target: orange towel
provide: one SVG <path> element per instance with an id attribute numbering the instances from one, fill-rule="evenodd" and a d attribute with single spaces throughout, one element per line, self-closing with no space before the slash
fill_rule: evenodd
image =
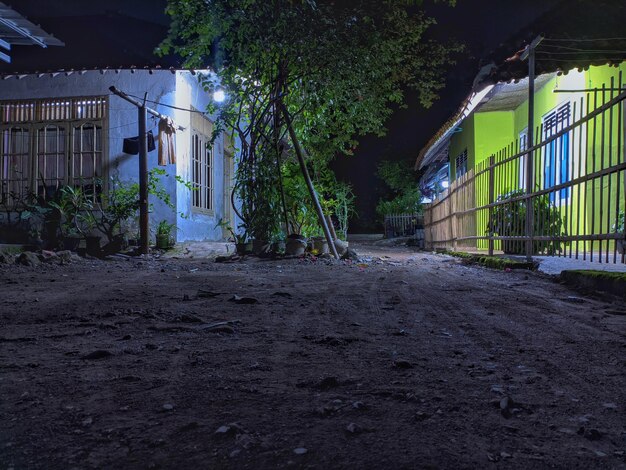
<path id="1" fill-rule="evenodd" d="M 172 164 L 176 163 L 175 148 L 175 137 L 176 129 L 174 123 L 170 117 L 165 119 L 161 119 L 158 126 L 159 132 L 158 141 L 159 139 L 158 163 L 160 166 L 164 166 L 168 164 Z"/>

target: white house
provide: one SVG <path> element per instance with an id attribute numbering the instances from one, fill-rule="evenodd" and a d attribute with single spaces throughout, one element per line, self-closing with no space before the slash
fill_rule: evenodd
<path id="1" fill-rule="evenodd" d="M 179 129 L 175 135 L 175 162 L 162 167 L 169 176 L 161 179 L 176 210 L 153 198 L 149 224 L 154 228 L 162 219 L 176 224 L 176 240 L 220 240 L 226 235 L 217 224 L 220 219 L 230 220 L 235 227 L 230 201 L 234 164 L 234 143 L 220 135 L 213 147 L 207 146 L 213 130 L 212 117 L 205 114 L 211 96 L 198 84 L 198 74 L 208 72 L 186 70 L 182 66 L 182 58 L 175 55 L 157 56 L 155 50 L 167 35 L 169 20 L 162 12 L 163 2 L 143 2 L 153 8 L 127 8 L 122 11 L 111 11 L 106 6 L 69 4 L 43 10 L 37 0 L 19 0 L 14 9 L 4 6 L 0 10 L 0 17 L 6 24 L 0 28 L 0 49 L 10 44 L 9 54 L 0 53 L 0 160 L 0 195 L 15 192 L 33 191 L 41 194 L 45 188 L 70 184 L 87 186 L 97 179 L 109 183 L 114 177 L 124 182 L 137 182 L 139 175 L 138 156 L 122 152 L 124 139 L 138 136 L 138 110 L 134 105 L 111 93 L 111 86 L 140 100 L 147 99 L 147 105 L 161 115 L 171 118 Z M 158 117 L 149 115 L 147 128 L 153 132 L 157 145 L 148 155 L 150 168 L 158 167 Z M 192 184 L 194 191 L 175 181 L 174 175 Z M 36 16 L 38 27 L 24 15 Z"/>
<path id="2" fill-rule="evenodd" d="M 233 146 L 222 134 L 213 147 L 207 146 L 212 134 L 212 118 L 204 113 L 211 98 L 199 85 L 196 71 L 169 69 L 139 69 L 129 68 L 31 73 L 4 73 L 0 76 L 0 186 L 4 193 L 10 190 L 41 192 L 44 186 L 75 184 L 87 185 L 97 179 L 107 182 L 114 176 L 123 181 L 138 181 L 138 156 L 123 153 L 123 139 L 138 136 L 138 112 L 135 106 L 110 92 L 111 86 L 141 100 L 146 96 L 148 106 L 173 120 L 176 126 L 184 127 L 175 134 L 175 162 L 162 167 L 169 176 L 161 178 L 176 208 L 175 212 L 159 201 L 151 200 L 154 209 L 150 215 L 152 227 L 162 220 L 177 224 L 176 241 L 195 240 L 218 240 L 224 237 L 223 229 L 216 226 L 220 219 L 233 220 L 230 198 L 234 169 Z M 147 128 L 154 133 L 157 148 L 149 153 L 149 169 L 157 166 L 159 118 L 149 115 Z M 195 186 L 194 192 L 174 180 L 174 174 Z"/>

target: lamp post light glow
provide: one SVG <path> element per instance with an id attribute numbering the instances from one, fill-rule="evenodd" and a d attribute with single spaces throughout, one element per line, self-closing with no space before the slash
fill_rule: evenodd
<path id="1" fill-rule="evenodd" d="M 217 89 L 213 94 L 213 100 L 218 103 L 221 103 L 225 101 L 226 99 L 226 95 L 223 89 Z"/>

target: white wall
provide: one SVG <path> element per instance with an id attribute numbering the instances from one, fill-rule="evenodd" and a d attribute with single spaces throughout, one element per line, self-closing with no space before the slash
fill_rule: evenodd
<path id="1" fill-rule="evenodd" d="M 223 197 L 223 138 L 219 137 L 216 141 L 213 150 L 214 166 L 213 170 L 214 178 L 214 184 L 213 215 L 192 210 L 191 191 L 179 184 L 177 190 L 177 196 L 179 211 L 177 219 L 178 235 L 179 239 L 190 240 L 218 240 L 222 238 L 222 229 L 216 226 L 223 215 L 224 202 Z M 186 109 L 194 108 L 201 111 L 205 111 L 211 98 L 199 85 L 197 76 L 180 70 L 176 75 L 176 96 L 177 106 Z M 176 122 L 186 128 L 185 131 L 177 131 L 177 174 L 185 181 L 191 181 L 191 157 L 190 153 L 191 135 L 191 113 L 183 110 L 173 110 Z"/>
<path id="2" fill-rule="evenodd" d="M 177 208 L 175 212 L 159 201 L 151 199 L 154 209 L 150 216 L 152 228 L 163 219 L 177 223 L 178 229 L 176 235 L 178 241 L 191 240 L 218 240 L 222 238 L 221 228 L 214 228 L 223 213 L 223 146 L 221 137 L 214 148 L 215 216 L 195 214 L 191 209 L 191 192 L 175 181 L 173 175 L 178 175 L 188 182 L 191 178 L 189 161 L 190 131 L 190 115 L 188 111 L 173 109 L 162 105 L 171 105 L 187 109 L 191 106 L 204 111 L 210 97 L 199 87 L 196 77 L 185 71 L 173 73 L 168 70 L 140 71 L 121 70 L 117 73 L 113 71 L 88 71 L 67 76 L 63 73 L 52 76 L 48 74 L 42 76 L 28 75 L 20 79 L 8 79 L 0 82 L 0 100 L 10 100 L 60 97 L 109 95 L 111 85 L 128 94 L 142 98 L 147 92 L 148 106 L 165 115 L 172 117 L 177 124 L 186 127 L 185 131 L 178 131 L 176 136 L 177 164 L 163 167 L 169 175 L 161 179 Z M 122 153 L 123 138 L 138 135 L 138 112 L 136 107 L 113 94 L 109 99 L 108 144 L 107 148 L 109 157 L 105 177 L 117 176 L 123 181 L 138 181 L 138 157 Z M 152 130 L 157 140 L 158 134 L 158 118 L 148 115 L 148 130 Z M 157 166 L 157 149 L 148 155 L 150 168 Z"/>

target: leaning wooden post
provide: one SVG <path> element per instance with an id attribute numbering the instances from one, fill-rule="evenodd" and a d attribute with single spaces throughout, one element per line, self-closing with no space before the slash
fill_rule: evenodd
<path id="1" fill-rule="evenodd" d="M 149 250 L 149 217 L 148 182 L 149 176 L 148 172 L 147 127 L 147 113 L 165 120 L 165 116 L 146 106 L 147 92 L 144 96 L 144 100 L 141 102 L 129 96 L 125 93 L 119 90 L 114 86 L 110 86 L 109 90 L 114 94 L 137 107 L 138 111 L 139 155 L 139 183 L 140 187 L 139 196 L 140 222 L 140 243 L 139 252 L 142 254 L 147 254 Z M 185 127 L 177 126 L 179 130 L 184 131 Z"/>
<path id="2" fill-rule="evenodd" d="M 495 196 L 495 156 L 491 155 L 489 161 L 489 220 L 490 228 L 488 244 L 489 256 L 493 256 L 494 249 L 493 226 L 493 219 Z"/>
<path id="3" fill-rule="evenodd" d="M 333 240 L 337 240 L 337 237 L 335 229 L 333 224 L 331 215 L 327 215 L 326 217 L 328 226 L 329 226 L 330 231 L 333 238 Z"/>
<path id="4" fill-rule="evenodd" d="M 336 259 L 340 259 L 338 254 L 323 212 L 313 185 L 309 175 L 300 145 L 297 137 L 293 128 L 291 118 L 288 111 L 283 103 L 278 103 L 285 117 L 285 119 L 294 148 L 299 161 L 300 167 L 316 210 L 319 221 L 324 231 L 331 252 Z"/>

